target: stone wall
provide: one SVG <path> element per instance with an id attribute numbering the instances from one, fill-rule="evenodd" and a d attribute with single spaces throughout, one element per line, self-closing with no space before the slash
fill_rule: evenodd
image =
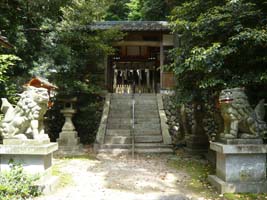
<path id="1" fill-rule="evenodd" d="M 177 105 L 175 105 L 173 98 L 175 97 L 172 95 L 167 95 L 167 94 L 162 96 L 163 102 L 163 106 L 166 114 L 168 127 L 169 127 L 169 132 L 172 138 L 172 140 L 173 144 L 177 145 L 181 145 L 185 144 L 184 139 L 184 134 L 182 130 L 181 131 L 180 120 L 179 122 L 180 117 L 179 115 L 180 113 L 178 109 Z"/>
<path id="2" fill-rule="evenodd" d="M 171 95 L 163 95 L 163 103 L 165 112 L 168 120 L 167 123 L 169 127 L 169 131 L 172 137 L 173 143 L 178 146 L 186 145 L 186 140 L 187 140 L 194 135 L 204 134 L 208 136 L 209 139 L 215 138 L 215 136 L 222 131 L 223 125 L 223 121 L 221 117 L 219 109 L 215 106 L 217 105 L 211 101 L 207 101 L 200 104 L 195 103 L 189 104 L 178 105 L 175 95 Z"/>

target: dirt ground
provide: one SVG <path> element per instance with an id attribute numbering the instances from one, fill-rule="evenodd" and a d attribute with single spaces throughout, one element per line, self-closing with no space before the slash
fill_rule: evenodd
<path id="1" fill-rule="evenodd" d="M 65 187 L 60 187 L 52 194 L 35 198 L 38 200 L 89 200 L 204 200 L 204 198 L 190 191 L 185 188 L 185 183 L 190 177 L 185 173 L 171 168 L 167 165 L 168 159 L 171 155 L 136 155 L 134 159 L 130 156 L 112 156 L 108 154 L 97 155 L 96 159 L 87 159 L 83 158 L 77 159 L 54 159 L 54 165 L 62 175 L 66 175 L 65 179 L 69 179 Z"/>

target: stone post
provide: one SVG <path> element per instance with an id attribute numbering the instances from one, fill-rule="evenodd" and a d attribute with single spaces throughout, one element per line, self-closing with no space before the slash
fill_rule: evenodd
<path id="1" fill-rule="evenodd" d="M 64 102 L 64 107 L 61 111 L 65 118 L 65 122 L 59 135 L 59 137 L 57 140 L 57 141 L 59 145 L 59 151 L 56 153 L 61 154 L 76 154 L 80 152 L 81 148 L 80 141 L 80 137 L 79 139 L 78 134 L 72 121 L 72 118 L 76 111 L 73 107 L 74 102 L 78 101 L 77 100 L 77 98 L 72 98 L 74 99 L 60 100 Z"/>

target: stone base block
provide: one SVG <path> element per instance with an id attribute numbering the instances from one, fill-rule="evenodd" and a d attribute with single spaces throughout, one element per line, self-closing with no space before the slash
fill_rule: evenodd
<path id="1" fill-rule="evenodd" d="M 27 146 L 27 141 L 23 141 L 21 145 L 18 141 L 13 140 L 13 144 L 9 142 L 6 143 L 4 139 L 4 143 L 9 145 L 0 145 L 0 155 L 1 159 L 0 164 L 0 171 L 5 170 L 10 170 L 9 163 L 12 160 L 22 164 L 25 171 L 30 173 L 33 174 L 39 173 L 43 173 L 52 166 L 52 160 L 53 152 L 55 152 L 58 148 L 58 144 L 56 143 L 38 144 L 33 144 L 33 141 L 29 140 Z"/>
<path id="2" fill-rule="evenodd" d="M 226 182 L 214 175 L 210 175 L 208 176 L 208 180 L 213 186 L 217 187 L 216 188 L 221 194 L 226 193 L 267 193 L 267 181 L 253 182 Z"/>
<path id="3" fill-rule="evenodd" d="M 3 139 L 3 145 L 0 145 L 0 172 L 6 170 L 10 170 L 10 164 L 9 166 L 10 161 L 15 161 L 13 162 L 20 163 L 23 167 L 24 171 L 30 174 L 39 175 L 40 179 L 36 182 L 36 186 L 41 188 L 42 192 L 46 194 L 52 192 L 58 182 L 56 177 L 52 177 L 51 172 L 53 154 L 58 148 L 58 143 L 50 143 L 48 139 L 40 140 L 33 140 L 7 139 Z"/>
<path id="4" fill-rule="evenodd" d="M 226 144 L 211 142 L 210 148 L 216 152 L 216 176 L 209 176 L 209 180 L 211 184 L 218 188 L 219 192 L 224 193 L 258 193 L 267 192 L 266 161 L 267 145 L 263 144 Z M 237 141 L 238 143 L 241 141 Z"/>
<path id="5" fill-rule="evenodd" d="M 10 170 L 10 164 L 9 166 L 10 161 L 14 161 L 14 162 L 22 164 L 23 168 L 26 172 L 30 174 L 39 175 L 40 179 L 36 182 L 36 186 L 40 188 L 43 193 L 46 194 L 53 192 L 54 188 L 59 183 L 58 178 L 51 175 L 51 171 L 53 154 L 58 148 L 58 143 L 50 143 L 48 139 L 37 140 L 33 140 L 9 139 L 3 139 L 3 145 L 0 145 L 0 172 L 6 170 Z"/>
<path id="6" fill-rule="evenodd" d="M 221 138 L 218 142 L 225 144 L 233 145 L 252 144 L 263 144 L 263 140 L 261 139 L 228 139 Z"/>

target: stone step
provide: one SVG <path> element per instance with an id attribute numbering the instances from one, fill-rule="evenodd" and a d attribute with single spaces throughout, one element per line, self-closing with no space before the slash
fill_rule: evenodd
<path id="1" fill-rule="evenodd" d="M 159 116 L 158 112 L 154 111 L 150 111 L 144 112 L 145 111 L 141 112 L 135 112 L 135 116 L 138 117 L 142 117 L 140 118 L 144 117 L 148 117 L 151 118 L 155 117 L 159 117 Z"/>
<path id="2" fill-rule="evenodd" d="M 133 98 L 137 101 L 141 101 L 154 102 L 158 99 L 154 96 L 148 97 L 150 96 L 143 97 L 145 96 L 136 96 Z"/>
<path id="3" fill-rule="evenodd" d="M 156 117 L 154 118 L 135 118 L 135 124 L 141 125 L 150 124 L 158 124 L 160 123 L 160 119 Z M 115 124 L 132 124 L 133 121 L 132 118 L 115 117 L 108 119 L 108 123 L 110 124 L 114 123 Z"/>
<path id="4" fill-rule="evenodd" d="M 163 140 L 161 132 L 160 120 L 158 111 L 157 98 L 156 94 L 134 94 L 135 102 L 135 127 L 134 131 L 135 153 L 172 153 L 173 151 L 170 145 L 162 144 Z M 101 145 L 99 152 L 118 153 L 131 153 L 132 145 L 132 137 L 131 133 L 132 127 L 132 94 L 113 94 L 111 97 L 111 102 L 109 114 L 107 122 L 107 126 L 105 138 L 105 144 Z"/>
<path id="5" fill-rule="evenodd" d="M 135 135 L 135 143 L 157 143 L 157 142 L 159 143 L 163 141 L 162 135 Z"/>
<path id="6" fill-rule="evenodd" d="M 136 124 L 134 125 L 134 129 L 138 131 L 147 131 L 151 130 L 152 131 L 161 130 L 161 128 L 160 124 L 144 123 L 140 124 Z M 120 123 L 108 123 L 107 125 L 107 129 L 131 129 L 132 127 L 132 123 L 124 123 L 126 124 Z"/>
<path id="7" fill-rule="evenodd" d="M 138 115 L 158 115 L 158 110 L 150 110 L 142 109 L 144 110 L 139 109 L 141 110 L 135 110 L 135 114 Z"/>
<path id="8" fill-rule="evenodd" d="M 100 149 L 128 149 L 132 148 L 132 144 L 102 144 L 101 146 L 100 144 Z"/>
<path id="9" fill-rule="evenodd" d="M 125 95 L 123 96 L 113 96 L 112 95 L 111 100 L 115 101 L 116 100 L 120 101 L 119 100 L 123 101 L 121 100 L 131 100 L 132 98 L 132 96 Z"/>
<path id="10" fill-rule="evenodd" d="M 135 118 L 135 124 L 141 124 L 146 123 L 159 124 L 160 123 L 160 119 L 157 117 L 153 118 Z"/>
<path id="11" fill-rule="evenodd" d="M 150 149 L 154 148 L 152 149 L 159 148 L 172 148 L 172 145 L 169 145 L 161 143 L 135 143 L 135 148 L 138 149 Z"/>
<path id="12" fill-rule="evenodd" d="M 158 154 L 165 153 L 172 154 L 174 152 L 173 149 L 169 148 L 159 148 L 143 149 L 137 149 L 139 148 L 135 149 L 135 153 L 145 154 L 148 153 L 148 154 L 155 153 L 160 153 Z M 101 149 L 97 152 L 100 154 L 103 153 L 107 153 L 117 155 L 126 154 L 130 154 L 132 153 L 132 149 L 123 149 L 120 148 L 116 149 Z"/>
<path id="13" fill-rule="evenodd" d="M 126 107 L 128 108 L 120 107 L 117 108 L 115 107 L 111 108 L 110 108 L 109 112 L 132 112 L 132 107 Z"/>
<path id="14" fill-rule="evenodd" d="M 166 148 L 172 148 L 172 145 L 168 145 L 160 143 L 135 143 L 135 149 L 148 149 L 163 148 L 161 149 Z M 132 144 L 104 144 L 99 147 L 102 149 L 130 149 L 132 148 Z"/>
<path id="15" fill-rule="evenodd" d="M 122 116 L 120 117 L 125 116 L 132 115 L 132 112 L 130 111 L 121 111 L 117 110 L 119 111 L 115 110 L 117 111 L 114 110 L 112 111 L 110 111 L 109 115 L 115 116 L 119 116 L 117 117 Z"/>
<path id="16" fill-rule="evenodd" d="M 132 125 L 130 124 L 123 124 L 117 123 L 119 124 L 112 123 L 114 124 L 110 123 L 112 124 L 108 123 L 107 125 L 107 129 L 131 129 L 132 127 Z"/>
<path id="17" fill-rule="evenodd" d="M 106 131 L 106 135 L 115 136 L 130 136 L 131 134 L 131 133 L 130 129 L 107 129 Z"/>
<path id="18" fill-rule="evenodd" d="M 134 127 L 136 130 L 160 130 L 161 127 L 160 124 L 146 123 L 143 123 L 139 124 L 135 124 Z"/>
<path id="19" fill-rule="evenodd" d="M 108 124 L 132 124 L 132 119 L 128 118 L 112 118 L 108 119 Z"/>
<path id="20" fill-rule="evenodd" d="M 154 130 L 147 130 L 139 129 L 141 130 L 135 129 L 134 131 L 134 135 L 161 135 L 161 130 L 158 129 Z"/>
<path id="21" fill-rule="evenodd" d="M 115 136 L 130 136 L 131 134 L 131 129 L 107 129 L 106 131 L 106 135 Z M 161 130 L 159 129 L 151 130 L 135 129 L 134 130 L 134 135 L 138 135 L 136 136 L 142 135 L 146 136 L 147 135 L 161 135 Z"/>
<path id="22" fill-rule="evenodd" d="M 112 118 L 132 118 L 132 114 L 130 113 L 125 113 L 121 112 L 123 113 L 109 113 L 109 117 L 108 115 L 109 119 Z"/>
<path id="23" fill-rule="evenodd" d="M 110 136 L 106 135 L 105 140 L 105 144 L 131 144 L 132 142 L 132 137 L 128 136 Z"/>
<path id="24" fill-rule="evenodd" d="M 132 103 L 127 101 L 128 102 L 115 102 L 111 103 L 110 108 L 111 109 L 117 108 L 115 109 L 122 108 L 131 108 L 132 107 Z"/>
<path id="25" fill-rule="evenodd" d="M 136 111 L 141 110 L 156 110 L 157 112 L 157 106 L 151 105 L 135 105 L 135 110 L 138 110 Z"/>
<path id="26" fill-rule="evenodd" d="M 139 115 L 135 114 L 135 120 L 141 120 L 152 119 L 159 118 L 159 115 L 155 115 L 145 114 L 141 115 L 143 114 L 137 114 Z"/>
<path id="27" fill-rule="evenodd" d="M 132 107 L 128 106 L 127 107 L 125 106 L 118 106 L 120 105 L 116 106 L 118 105 L 110 107 L 110 112 L 114 112 L 113 111 L 117 112 L 121 111 L 126 112 L 131 112 L 132 111 Z"/>
<path id="28" fill-rule="evenodd" d="M 145 149 L 141 149 L 137 148 L 136 150 L 135 148 L 135 153 L 143 153 L 141 154 L 150 153 L 148 154 L 153 153 L 169 153 L 167 154 L 171 153 L 174 153 L 173 149 L 169 148 L 155 148 Z"/>
<path id="29" fill-rule="evenodd" d="M 138 106 L 153 106 L 157 107 L 158 105 L 156 101 L 144 100 L 145 101 L 139 100 L 135 100 L 135 105 Z"/>
<path id="30" fill-rule="evenodd" d="M 147 119 L 143 118 L 145 119 L 138 118 L 136 120 L 135 118 L 135 123 L 136 127 L 143 127 L 145 126 L 153 128 L 154 127 L 160 127 L 159 120 L 153 119 L 154 120 Z"/>
<path id="31" fill-rule="evenodd" d="M 159 118 L 159 114 L 157 113 L 152 113 L 146 112 L 148 113 L 135 113 L 135 119 L 148 119 Z M 110 112 L 109 114 L 109 118 L 132 118 L 132 113 L 130 112 L 125 112 L 121 111 L 123 112 Z"/>
<path id="32" fill-rule="evenodd" d="M 132 142 L 132 137 L 130 136 L 112 136 L 106 135 L 105 140 L 105 144 L 131 144 Z M 162 136 L 160 135 L 135 135 L 135 143 L 159 143 L 163 141 Z"/>

